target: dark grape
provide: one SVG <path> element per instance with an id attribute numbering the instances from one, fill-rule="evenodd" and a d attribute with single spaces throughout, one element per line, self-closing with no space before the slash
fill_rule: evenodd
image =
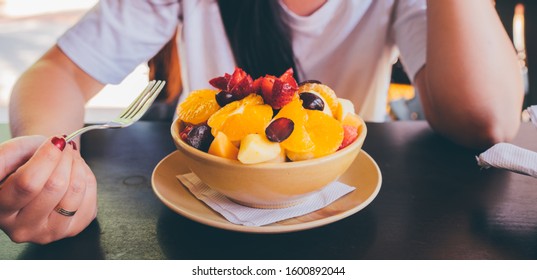
<path id="1" fill-rule="evenodd" d="M 270 123 L 265 130 L 265 132 L 267 139 L 273 142 L 282 142 L 290 136 L 294 129 L 294 122 L 287 118 L 278 118 Z"/>
<path id="2" fill-rule="evenodd" d="M 232 94 L 232 93 L 225 91 L 220 91 L 220 92 L 216 94 L 215 98 L 220 107 L 223 107 L 228 104 L 234 101 L 238 100 L 237 96 Z"/>
<path id="3" fill-rule="evenodd" d="M 323 111 L 325 105 L 323 100 L 317 95 L 313 93 L 309 92 L 304 92 L 300 93 L 300 99 L 303 101 L 302 106 L 306 109 Z"/>
<path id="4" fill-rule="evenodd" d="M 187 136 L 186 141 L 189 145 L 197 149 L 202 151 L 207 152 L 211 144 L 215 137 L 211 134 L 211 128 L 206 124 L 200 124 L 192 127 Z"/>

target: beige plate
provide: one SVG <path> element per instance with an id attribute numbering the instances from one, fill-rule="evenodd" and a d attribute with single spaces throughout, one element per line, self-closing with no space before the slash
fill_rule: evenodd
<path id="1" fill-rule="evenodd" d="M 318 227 L 343 219 L 359 211 L 368 205 L 376 196 L 380 189 L 382 178 L 378 165 L 366 152 L 361 151 L 349 169 L 340 177 L 339 181 L 358 188 L 354 191 L 348 194 L 326 207 L 309 214 L 260 227 L 244 226 L 231 223 L 218 213 L 196 198 L 177 180 L 176 175 L 191 172 L 188 168 L 182 164 L 184 155 L 179 151 L 175 151 L 163 159 L 155 168 L 152 175 L 152 184 L 154 192 L 164 204 L 179 214 L 192 220 L 211 226 L 228 230 L 244 232 L 263 233 L 277 233 L 297 231 Z"/>

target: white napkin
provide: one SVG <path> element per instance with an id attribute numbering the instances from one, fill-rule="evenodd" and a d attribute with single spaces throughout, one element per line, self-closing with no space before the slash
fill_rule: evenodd
<path id="1" fill-rule="evenodd" d="M 506 169 L 515 172 L 535 177 L 537 177 L 537 153 L 508 143 L 498 143 L 483 153 L 476 157 L 479 166 L 486 168 L 493 167 Z M 537 127 L 537 106 L 535 105 L 527 108 L 526 110 L 528 113 L 533 124 Z"/>
<path id="2" fill-rule="evenodd" d="M 527 112 L 529 113 L 530 117 L 531 120 L 535 127 L 536 126 L 537 128 L 537 105 L 534 105 L 527 108 Z"/>
<path id="3" fill-rule="evenodd" d="M 505 169 L 515 172 L 537 177 L 537 153 L 508 143 L 498 143 L 481 154 L 476 158 L 479 166 L 486 168 L 493 167 Z"/>
<path id="4" fill-rule="evenodd" d="M 229 221 L 233 223 L 248 226 L 261 226 L 287 219 L 307 214 L 322 208 L 330 204 L 342 196 L 356 189 L 355 188 L 337 181 L 329 184 L 321 190 L 309 196 L 301 203 L 297 205 L 285 208 L 277 209 L 264 209 L 252 208 L 237 204 L 229 199 L 225 196 L 213 190 L 205 184 L 193 173 L 186 173 L 188 174 L 177 175 L 177 178 L 189 189 L 191 193 L 210 207 L 224 216 Z"/>

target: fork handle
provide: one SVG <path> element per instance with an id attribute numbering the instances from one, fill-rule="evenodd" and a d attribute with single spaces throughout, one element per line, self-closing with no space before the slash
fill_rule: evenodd
<path id="1" fill-rule="evenodd" d="M 65 140 L 68 143 L 74 139 L 76 137 L 88 131 L 96 129 L 103 129 L 108 128 L 111 126 L 104 124 L 98 124 L 96 125 L 92 125 L 84 127 L 75 131 L 66 137 Z"/>

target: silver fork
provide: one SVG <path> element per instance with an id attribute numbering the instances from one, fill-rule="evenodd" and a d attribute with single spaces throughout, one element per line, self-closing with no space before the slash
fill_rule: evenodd
<path id="1" fill-rule="evenodd" d="M 149 108 L 164 86 L 166 81 L 159 81 L 152 80 L 147 86 L 133 102 L 116 118 L 106 123 L 87 126 L 80 129 L 72 133 L 65 138 L 66 142 L 70 142 L 76 137 L 85 132 L 96 129 L 121 128 L 127 127 L 138 121 Z"/>

